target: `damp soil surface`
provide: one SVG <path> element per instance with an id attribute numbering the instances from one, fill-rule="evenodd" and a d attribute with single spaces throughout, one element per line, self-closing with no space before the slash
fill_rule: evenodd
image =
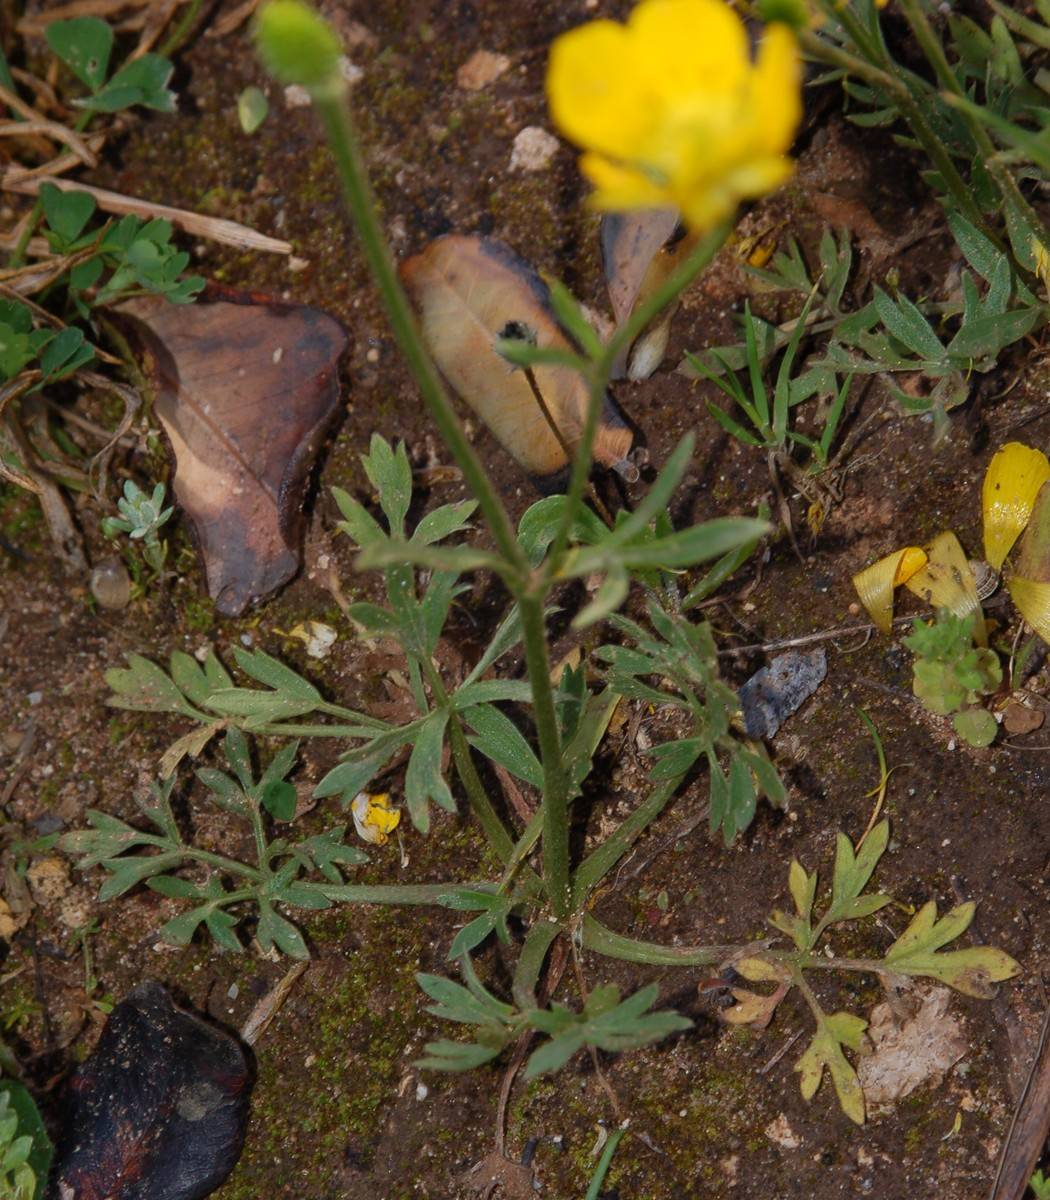
<path id="1" fill-rule="evenodd" d="M 633 966 L 581 954 L 587 984 L 659 985 L 662 1003 L 691 1017 L 691 1030 L 631 1055 L 574 1058 L 559 1074 L 512 1086 L 504 1120 L 506 1157 L 529 1160 L 542 1196 L 582 1197 L 607 1128 L 630 1120 L 605 1186 L 622 1200 L 737 1196 L 970 1200 L 985 1195 L 1033 1049 L 1049 937 L 1050 733 L 1045 728 L 972 751 L 911 698 L 910 654 L 893 638 L 846 633 L 826 642 L 828 678 L 768 746 L 790 792 L 786 812 L 761 805 L 749 831 L 729 850 L 706 831 L 707 776 L 694 777 L 599 893 L 594 912 L 615 931 L 673 945 L 738 942 L 769 936 L 769 911 L 790 906 L 786 877 L 792 856 L 828 877 L 837 832 L 864 833 L 879 776 L 875 748 L 857 710 L 875 722 L 892 771 L 884 805 L 894 831 L 876 881 L 897 903 L 839 938 L 839 953 L 878 955 L 923 901 L 979 900 L 976 940 L 1003 946 L 1024 968 L 991 1002 L 952 997 L 967 1049 L 949 1073 L 855 1126 L 838 1110 L 829 1080 L 805 1103 L 793 1067 L 813 1031 L 809 1012 L 793 993 L 762 1033 L 726 1025 L 723 989 L 703 986 L 710 971 Z M 387 668 L 344 622 L 324 565 L 333 563 L 347 599 L 378 597 L 374 580 L 354 573 L 329 490 L 335 484 L 370 500 L 359 458 L 373 433 L 405 440 L 422 484 L 419 509 L 465 495 L 404 370 L 340 208 L 337 183 L 309 107 L 293 107 L 259 69 L 244 29 L 219 40 L 200 37 L 179 57 L 179 113 L 136 121 L 92 181 L 144 198 L 236 219 L 293 242 L 300 262 L 195 243 L 198 270 L 227 285 L 323 306 L 346 324 L 345 411 L 324 449 L 308 502 L 304 572 L 278 596 L 236 621 L 216 617 L 187 528 L 173 527 L 170 580 L 116 615 L 94 606 L 85 579 L 60 572 L 30 499 L 4 491 L 0 587 L 0 791 L 18 839 L 81 827 L 87 807 L 139 821 L 134 798 L 156 777 L 159 756 L 188 723 L 108 708 L 104 672 L 135 652 L 164 662 L 172 650 L 264 648 L 314 680 L 326 696 L 352 706 L 391 699 Z M 522 1172 L 475 1170 L 494 1150 L 505 1059 L 462 1077 L 419 1072 L 423 1044 L 449 1031 L 427 1013 L 413 973 L 444 971 L 457 913 L 350 906 L 301 916 L 314 960 L 255 1049 L 256 1075 L 246 1149 L 220 1200 L 294 1196 L 318 1200 L 531 1194 Z M 567 145 L 534 170 L 511 163 L 516 135 L 529 125 L 549 129 L 541 85 L 548 44 L 557 33 L 597 13 L 623 15 L 622 3 L 376 0 L 327 4 L 360 74 L 351 90 L 387 232 L 399 256 L 450 230 L 495 235 L 604 313 L 596 223 Z M 728 340 L 745 298 L 774 320 L 795 315 L 799 297 L 767 290 L 740 266 L 759 237 L 797 238 L 810 258 L 824 229 L 849 229 L 857 262 L 851 300 L 893 271 L 907 294 L 943 298 L 958 283 L 958 255 L 913 160 L 884 134 L 844 123 L 835 92 L 813 92 L 792 183 L 745 216 L 730 248 L 681 302 L 665 361 L 650 379 L 614 389 L 658 466 L 689 429 L 699 449 L 671 513 L 676 523 L 776 506 L 765 458 L 721 432 L 705 408 L 714 391 L 676 371 L 685 351 Z M 1015 437 L 1045 447 L 1050 429 L 1041 347 L 1026 343 L 979 384 L 935 447 L 929 422 L 902 416 L 880 381 L 854 389 L 844 434 L 852 443 L 812 533 L 808 500 L 785 488 L 800 552 L 781 534 L 703 612 L 718 634 L 725 677 L 737 686 L 772 655 L 758 646 L 861 623 L 850 574 L 892 548 L 951 529 L 978 555 L 980 478 L 995 447 Z M 60 1119 L 63 1078 L 94 1044 L 103 1017 L 84 992 L 84 964 L 69 935 L 89 921 L 99 995 L 119 998 L 144 979 L 163 981 L 184 1004 L 235 1030 L 288 964 L 197 943 L 182 950 L 159 943 L 157 930 L 179 905 L 145 888 L 100 905 L 98 871 L 69 874 L 36 896 L 0 967 L 3 1027 L 51 1121 Z M 404 827 L 356 878 L 396 883 L 498 875 L 460 800 L 461 816 L 437 812 L 427 839 Z M 661 736 L 660 715 L 639 707 L 613 725 L 578 808 L 577 843 L 612 828 L 644 794 L 647 745 Z M 503 611 L 500 591 L 480 578 L 453 612 L 441 652 L 451 672 L 469 665 Z M 303 803 L 296 824 L 312 833 L 341 818 L 331 800 L 310 806 L 310 789 L 338 757 L 337 743 L 305 742 L 295 780 Z M 473 420 L 469 433 L 516 517 L 537 497 L 515 464 Z M 209 809 L 183 766 L 184 813 L 202 844 L 246 850 L 228 815 Z M 866 1015 L 882 996 L 873 976 L 824 973 L 816 983 L 823 1006 Z M 330 657 L 316 662 L 285 632 L 313 617 L 340 631 Z M 237 125 L 236 96 L 251 83 L 268 92 L 271 115 L 251 138 Z M 456 72 L 480 49 L 506 56 L 506 70 L 476 91 L 459 85 Z M 504 990 L 516 948 L 489 944 L 478 955 L 479 971 Z M 98 503 L 82 499 L 76 514 L 91 559 L 106 555 Z M 579 643 L 566 624 L 582 593 L 566 592 L 554 622 L 557 658 Z M 131 451 L 114 466 L 140 479 L 168 468 Z M 1007 649 L 1018 630 L 1009 604 L 990 606 Z M 5 894 L 27 903 L 8 850 Z M 1047 682 L 1037 669 L 1025 684 L 1040 712 Z M 501 810 L 508 800 L 494 775 L 485 779 Z"/>

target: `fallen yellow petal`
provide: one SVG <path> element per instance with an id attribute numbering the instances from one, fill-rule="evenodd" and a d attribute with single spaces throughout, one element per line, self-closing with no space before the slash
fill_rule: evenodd
<path id="1" fill-rule="evenodd" d="M 1017 576 L 1011 576 L 1006 580 L 1007 588 L 1014 603 L 1026 621 L 1044 641 L 1050 644 L 1050 583 L 1037 581 Z"/>
<path id="2" fill-rule="evenodd" d="M 388 836 L 399 824 L 401 814 L 399 810 L 391 805 L 389 793 L 371 794 L 363 792 L 357 795 L 351 805 L 351 811 L 358 835 L 365 841 L 372 844 L 383 845 L 388 840 Z"/>
<path id="3" fill-rule="evenodd" d="M 983 618 L 980 614 L 980 601 L 973 572 L 957 536 L 949 530 L 938 535 L 926 549 L 928 560 L 925 565 L 904 582 L 908 589 L 935 609 L 945 608 L 961 619 L 977 612 L 978 616 L 974 623 L 974 636 L 979 646 L 987 645 L 987 636 Z"/>
<path id="4" fill-rule="evenodd" d="M 886 556 L 853 576 L 853 582 L 861 601 L 874 623 L 881 632 L 889 634 L 892 629 L 893 595 L 895 588 L 911 579 L 927 562 L 927 554 L 919 547 L 905 547 Z"/>
<path id="5" fill-rule="evenodd" d="M 1018 442 L 1011 442 L 1001 448 L 993 457 L 985 474 L 982 491 L 983 536 L 986 561 L 997 571 L 1030 519 L 1037 495 L 1044 483 L 1050 481 L 1050 462 L 1044 453 Z"/>

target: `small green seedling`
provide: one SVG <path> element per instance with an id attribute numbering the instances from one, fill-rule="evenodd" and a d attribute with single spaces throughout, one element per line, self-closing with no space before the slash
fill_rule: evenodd
<path id="1" fill-rule="evenodd" d="M 993 694 L 1002 682 L 1002 668 L 995 651 L 974 646 L 973 631 L 975 616 L 960 618 L 942 610 L 932 622 L 915 621 L 912 634 L 903 642 L 916 655 L 913 670 L 913 692 L 930 711 L 941 716 L 951 716 L 955 732 L 970 745 L 980 747 L 990 745 L 999 729 L 995 718 L 981 702 L 983 697 Z"/>
<path id="2" fill-rule="evenodd" d="M 343 868 L 368 862 L 368 854 L 345 843 L 346 824 L 295 842 L 269 835 L 270 821 L 290 822 L 296 809 L 296 788 L 286 780 L 295 760 L 298 742 L 287 744 L 256 780 L 247 741 L 238 729 L 230 729 L 224 741 L 224 755 L 232 775 L 210 767 L 197 772 L 215 806 L 249 823 L 253 836 L 256 861 L 254 865 L 197 847 L 184 839 L 170 803 L 176 776 L 152 786 L 149 795 L 139 802 L 143 815 L 159 832 L 148 834 L 96 809 L 88 812 L 90 828 L 65 835 L 57 843 L 64 852 L 80 855 L 79 870 L 101 865 L 109 875 L 99 893 L 100 901 L 118 897 L 142 882 L 165 897 L 192 902 L 189 910 L 169 920 L 159 931 L 162 939 L 173 945 L 188 945 L 198 928 L 204 926 L 218 947 L 232 951 L 244 950 L 235 928 L 254 909 L 258 914 L 253 934 L 265 953 L 274 947 L 295 959 L 310 956 L 300 931 L 276 910 L 278 905 L 304 909 L 325 909 L 333 903 L 326 893 L 334 885 L 338 895 Z M 324 882 L 302 877 L 316 872 Z"/>
<path id="3" fill-rule="evenodd" d="M 133 541 L 141 542 L 143 557 L 155 576 L 161 576 L 166 562 L 168 549 L 166 541 L 160 537 L 159 530 L 170 518 L 174 510 L 172 506 L 164 508 L 165 488 L 164 483 L 156 483 L 150 496 L 146 494 L 131 480 L 126 480 L 124 487 L 124 494 L 116 503 L 122 515 L 118 518 L 107 517 L 102 520 L 101 527 L 104 536 L 114 539 L 123 533 Z"/>
<path id="4" fill-rule="evenodd" d="M 1029 1181 L 1029 1185 L 1036 1199 L 1037 1200 L 1050 1200 L 1050 1177 L 1046 1176 L 1043 1171 L 1037 1170 L 1033 1175 Z"/>

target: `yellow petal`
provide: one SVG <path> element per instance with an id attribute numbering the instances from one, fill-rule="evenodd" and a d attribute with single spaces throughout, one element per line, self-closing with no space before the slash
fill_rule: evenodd
<path id="1" fill-rule="evenodd" d="M 926 549 L 928 562 L 904 582 L 908 589 L 935 609 L 946 608 L 961 619 L 977 612 L 978 616 L 974 623 L 974 635 L 978 645 L 984 646 L 987 642 L 985 626 L 980 613 L 980 603 L 974 575 L 962 547 L 954 533 L 947 531 L 938 535 Z"/>
<path id="2" fill-rule="evenodd" d="M 389 833 L 396 828 L 400 820 L 400 811 L 392 806 L 389 795 L 385 793 L 372 795 L 362 792 L 357 795 L 351 805 L 351 811 L 358 835 L 365 841 L 371 844 L 382 845 L 387 841 Z"/>
<path id="3" fill-rule="evenodd" d="M 892 629 L 893 593 L 896 587 L 912 578 L 916 572 L 924 567 L 927 561 L 927 554 L 918 547 L 905 547 L 886 556 L 853 576 L 853 582 L 861 601 L 879 630 L 888 635 Z"/>
<path id="4" fill-rule="evenodd" d="M 662 187 L 644 173 L 629 167 L 621 166 L 598 154 L 586 152 L 579 160 L 580 171 L 594 184 L 596 190 L 589 200 L 593 207 L 607 211 L 617 211 L 664 207 L 674 204 L 666 187 Z"/>
<path id="5" fill-rule="evenodd" d="M 654 93 L 671 102 L 690 93 L 701 92 L 713 95 L 732 93 L 745 84 L 751 68 L 747 36 L 741 20 L 723 0 L 645 0 L 632 11 L 627 25 L 633 56 L 632 69 L 643 73 Z"/>
<path id="6" fill-rule="evenodd" d="M 1040 582 L 1017 576 L 1010 576 L 1006 581 L 1008 590 L 1015 605 L 1026 621 L 1044 641 L 1050 644 L 1050 582 Z"/>
<path id="7" fill-rule="evenodd" d="M 576 28 L 556 39 L 552 45 L 546 81 L 549 106 L 554 122 L 568 138 L 580 145 L 619 157 L 631 158 L 652 124 L 659 103 L 634 61 L 635 51 L 625 28 L 613 21 L 599 20 Z"/>
<path id="8" fill-rule="evenodd" d="M 789 150 L 802 115 L 801 87 L 802 69 L 797 40 L 794 33 L 785 25 L 775 24 L 768 29 L 760 44 L 755 68 L 752 78 L 752 104 L 760 117 L 764 148 L 775 154 L 784 154 Z"/>
<path id="9" fill-rule="evenodd" d="M 1028 523 L 1039 490 L 1050 478 L 1050 462 L 1043 452 L 1017 442 L 1012 442 L 1002 447 L 993 457 L 984 476 L 982 495 L 985 558 L 997 572 L 1017 538 Z"/>
<path id="10" fill-rule="evenodd" d="M 1014 574 L 1024 578 L 1042 582 L 1050 581 L 1050 482 L 1041 487 L 1036 497 L 1027 525 L 1021 538 L 1017 553 L 1014 559 Z"/>

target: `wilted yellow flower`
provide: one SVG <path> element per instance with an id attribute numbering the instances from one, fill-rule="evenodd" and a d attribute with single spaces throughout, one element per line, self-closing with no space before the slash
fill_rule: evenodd
<path id="1" fill-rule="evenodd" d="M 351 811 L 357 833 L 365 841 L 372 844 L 383 845 L 388 839 L 388 835 L 398 826 L 400 819 L 400 811 L 392 806 L 389 793 L 371 794 L 362 792 L 357 795 L 351 805 Z"/>
<path id="2" fill-rule="evenodd" d="M 1050 479 L 1050 462 L 1043 452 L 1018 442 L 1011 442 L 1000 448 L 993 457 L 985 474 L 982 491 L 982 499 L 985 557 L 994 570 L 998 571 L 1017 539 L 1028 523 L 1040 490 Z"/>
<path id="3" fill-rule="evenodd" d="M 880 631 L 888 635 L 892 631 L 893 595 L 895 588 L 906 583 L 927 564 L 927 553 L 918 547 L 905 547 L 894 551 L 853 576 L 854 586 L 865 608 Z"/>
<path id="4" fill-rule="evenodd" d="M 644 0 L 632 12 L 626 25 L 600 19 L 567 32 L 553 43 L 547 77 L 547 92 L 553 120 L 567 136 L 585 150 L 579 166 L 597 189 L 591 202 L 605 210 L 676 207 L 693 229 L 703 231 L 732 215 L 740 202 L 772 191 L 790 175 L 793 165 L 786 156 L 801 116 L 801 69 L 795 34 L 784 24 L 769 27 L 753 62 L 743 21 L 721 0 Z"/>

